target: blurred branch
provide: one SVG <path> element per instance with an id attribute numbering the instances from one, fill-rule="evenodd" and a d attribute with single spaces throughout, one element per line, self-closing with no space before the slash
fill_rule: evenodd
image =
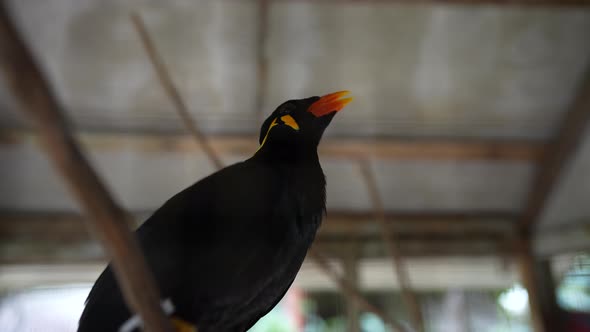
<path id="1" fill-rule="evenodd" d="M 394 231 L 388 224 L 385 213 L 382 200 L 379 194 L 376 182 L 375 177 L 367 160 L 360 161 L 360 169 L 368 190 L 373 206 L 376 218 L 379 223 L 383 242 L 390 257 L 392 258 L 394 270 L 398 280 L 405 305 L 410 314 L 414 327 L 419 332 L 424 331 L 422 315 L 416 294 L 412 291 L 408 273 L 398 246 L 394 241 Z"/>
<path id="2" fill-rule="evenodd" d="M 322 255 L 318 249 L 312 247 L 308 252 L 308 254 L 319 267 L 334 281 L 340 290 L 344 293 L 347 298 L 352 300 L 359 304 L 363 309 L 373 313 L 381 318 L 381 320 L 396 330 L 401 332 L 405 332 L 406 330 L 401 324 L 389 318 L 386 314 L 366 300 L 357 288 L 352 284 L 329 264 L 328 260 Z"/>
<path id="3" fill-rule="evenodd" d="M 155 282 L 142 255 L 138 244 L 126 225 L 126 214 L 113 200 L 107 190 L 82 153 L 70 132 L 68 123 L 55 96 L 24 42 L 11 21 L 4 5 L 0 2 L 0 67 L 6 79 L 7 86 L 14 96 L 21 110 L 28 115 L 39 134 L 44 148 L 54 167 L 58 171 L 85 212 L 89 215 L 87 227 L 100 241 L 113 261 L 114 271 L 125 299 L 131 309 L 141 315 L 147 331 L 171 331 L 170 323 L 160 308 L 160 300 Z"/>
<path id="4" fill-rule="evenodd" d="M 269 19 L 269 10 L 270 5 L 269 0 L 257 0 L 258 14 L 258 23 L 256 47 L 257 55 L 257 90 L 256 99 L 257 119 L 262 120 L 264 116 L 264 99 L 267 93 L 268 85 L 268 59 L 266 55 L 265 49 L 268 37 Z"/>
<path id="5" fill-rule="evenodd" d="M 195 119 L 191 116 L 185 103 L 173 82 L 163 60 L 157 51 L 153 42 L 148 33 L 142 18 L 137 13 L 132 13 L 130 16 L 135 28 L 139 35 L 143 46 L 156 72 L 160 83 L 173 103 L 174 107 L 187 129 L 195 139 L 200 146 L 217 169 L 223 168 L 223 164 L 220 159 L 207 140 L 206 136 L 199 129 Z"/>

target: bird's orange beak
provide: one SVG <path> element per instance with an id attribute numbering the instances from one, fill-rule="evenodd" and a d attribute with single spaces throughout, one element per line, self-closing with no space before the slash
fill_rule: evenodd
<path id="1" fill-rule="evenodd" d="M 341 91 L 332 93 L 322 96 L 319 100 L 315 102 L 309 107 L 308 111 L 315 115 L 316 117 L 320 117 L 330 113 L 339 111 L 345 107 L 349 103 L 354 99 L 352 97 L 342 98 L 350 93 L 350 91 Z"/>

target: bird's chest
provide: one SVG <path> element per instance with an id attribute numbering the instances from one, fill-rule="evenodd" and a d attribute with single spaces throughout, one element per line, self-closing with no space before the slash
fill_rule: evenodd
<path id="1" fill-rule="evenodd" d="M 272 249 L 265 260 L 267 272 L 264 276 L 260 287 L 255 290 L 255 300 L 251 303 L 257 303 L 256 308 L 263 308 L 262 312 L 276 303 L 281 298 L 296 276 L 311 245 L 322 217 L 322 210 L 312 211 L 304 202 L 294 197 L 287 195 L 284 204 L 277 212 L 272 222 L 278 225 L 276 230 L 266 238 L 267 243 Z"/>
<path id="2" fill-rule="evenodd" d="M 301 183 L 289 183 L 280 191 L 266 223 L 267 227 L 266 239 L 270 244 L 274 246 L 278 253 L 284 254 L 290 251 L 298 251 L 300 245 L 307 246 L 311 243 L 321 220 L 321 216 L 323 211 L 323 203 L 322 199 L 319 195 L 315 195 L 312 187 Z"/>
<path id="3" fill-rule="evenodd" d="M 296 190 L 285 190 L 278 200 L 276 208 L 273 212 L 270 223 L 269 231 L 266 235 L 267 244 L 272 248 L 271 252 L 272 258 L 268 262 L 273 268 L 274 273 L 279 275 L 284 274 L 284 278 L 288 279 L 296 274 L 314 238 L 321 221 L 323 210 L 320 198 L 314 198 L 319 201 L 314 201 L 313 195 L 305 195 L 301 193 L 309 193 L 309 191 L 294 189 Z"/>

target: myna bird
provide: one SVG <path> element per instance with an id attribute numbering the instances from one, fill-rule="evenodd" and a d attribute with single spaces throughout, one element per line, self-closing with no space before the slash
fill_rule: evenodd
<path id="1" fill-rule="evenodd" d="M 289 288 L 298 272 L 325 213 L 326 183 L 316 150 L 324 131 L 336 113 L 353 99 L 344 97 L 349 92 L 343 91 L 322 96 L 288 101 L 280 105 L 264 122 L 261 128 L 258 149 L 251 158 L 225 168 L 199 181 L 172 197 L 135 232 L 163 298 L 169 305 L 168 312 L 178 330 L 203 332 L 246 331 L 277 304 Z M 96 282 L 89 295 L 79 323 L 79 332 L 131 331 L 140 325 L 138 317 L 133 317 L 123 299 L 109 265 Z"/>

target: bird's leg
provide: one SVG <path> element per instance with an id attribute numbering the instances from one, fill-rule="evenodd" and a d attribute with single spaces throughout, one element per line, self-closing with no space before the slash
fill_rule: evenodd
<path id="1" fill-rule="evenodd" d="M 183 320 L 178 318 L 172 317 L 171 321 L 172 321 L 173 328 L 174 326 L 176 332 L 198 332 L 198 329 L 193 325 Z"/>
<path id="2" fill-rule="evenodd" d="M 171 322 L 176 332 L 199 332 L 195 325 L 193 325 L 179 318 L 172 316 L 171 318 Z M 137 328 L 142 326 L 141 318 L 137 315 L 134 315 L 121 325 L 118 332 L 128 332 L 133 331 Z M 162 300 L 161 304 L 163 311 L 168 315 L 174 312 L 174 305 L 170 299 L 167 299 L 163 301 Z"/>

